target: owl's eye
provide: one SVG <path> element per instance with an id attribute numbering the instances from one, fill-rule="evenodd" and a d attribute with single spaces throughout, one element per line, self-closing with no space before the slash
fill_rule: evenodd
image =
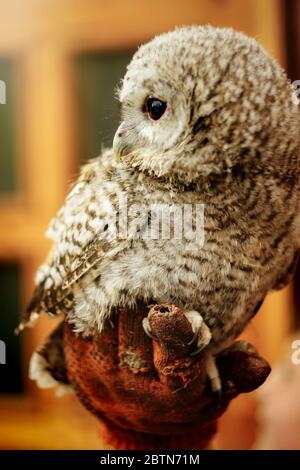
<path id="1" fill-rule="evenodd" d="M 156 98 L 152 97 L 148 97 L 146 100 L 145 105 L 145 109 L 149 117 L 153 120 L 159 120 L 165 112 L 167 105 L 166 103 Z"/>

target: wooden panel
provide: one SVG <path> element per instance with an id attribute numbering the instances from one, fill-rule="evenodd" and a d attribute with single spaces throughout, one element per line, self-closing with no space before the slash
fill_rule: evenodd
<path id="1" fill-rule="evenodd" d="M 168 30 L 176 25 L 209 23 L 219 26 L 230 26 L 255 36 L 271 49 L 275 56 L 279 57 L 281 49 L 280 0 L 200 0 L 187 0 L 183 2 L 176 2 L 172 0 L 156 0 L 139 2 L 139 0 L 115 0 L 110 2 L 90 0 L 28 0 L 24 2 L 20 0 L 2 0 L 0 7 L 0 16 L 2 20 L 0 35 L 0 52 L 5 51 L 31 49 L 50 43 L 64 49 L 83 50 L 97 49 L 128 48 L 150 38 L 155 34 Z"/>
<path id="2" fill-rule="evenodd" d="M 25 58 L 21 69 L 23 86 L 25 91 L 21 111 L 22 115 L 24 148 L 23 152 L 26 163 L 25 171 L 26 191 L 26 202 L 37 217 L 52 217 L 60 205 L 67 191 L 73 169 L 73 160 L 74 148 L 70 133 L 73 111 L 72 107 L 73 99 L 70 93 L 71 89 L 69 79 L 69 66 L 64 54 L 59 52 L 55 47 L 42 45 L 38 50 L 31 51 L 31 55 Z"/>
<path id="3" fill-rule="evenodd" d="M 16 139 L 15 128 L 15 100 L 14 77 L 14 70 L 12 62 L 6 59 L 0 59 L 0 81 L 5 84 L 1 89 L 0 116 L 0 140 L 1 144 L 0 151 L 0 198 L 3 197 L 3 193 L 13 193 L 16 189 L 16 162 L 15 143 Z M 2 103 L 2 97 L 6 98 Z"/>
<path id="4" fill-rule="evenodd" d="M 133 52 L 124 52 L 120 53 L 90 54 L 92 53 L 83 54 L 76 58 L 75 64 L 76 66 L 75 70 L 78 85 L 76 90 L 76 95 L 78 99 L 78 108 L 80 135 L 80 157 L 81 161 L 99 155 L 102 146 L 107 147 L 111 147 L 114 134 L 119 122 L 119 108 L 115 95 L 116 87 L 125 73 L 126 67 L 132 56 Z"/>

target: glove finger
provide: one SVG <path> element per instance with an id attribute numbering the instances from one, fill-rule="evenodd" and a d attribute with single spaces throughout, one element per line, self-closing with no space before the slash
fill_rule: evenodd
<path id="1" fill-rule="evenodd" d="M 259 356 L 255 349 L 250 345 L 246 346 L 242 343 L 237 343 L 223 352 L 217 359 L 217 365 L 220 373 L 222 384 L 222 394 L 224 400 L 230 400 L 239 394 L 250 392 L 258 388 L 266 379 L 271 371 L 271 367 L 266 360 Z"/>
<path id="2" fill-rule="evenodd" d="M 192 343 L 194 336 L 191 325 L 181 309 L 171 304 L 161 304 L 151 308 L 148 315 L 148 319 L 153 337 L 153 360 L 161 382 L 166 385 L 169 389 L 179 391 L 184 389 L 184 396 L 191 404 L 195 398 L 199 397 L 207 382 L 207 377 L 202 357 L 194 358 L 190 356 L 190 352 L 193 348 Z"/>
<path id="3" fill-rule="evenodd" d="M 94 350 L 94 355 L 97 355 L 97 359 L 99 360 L 99 368 L 103 369 L 103 371 L 108 371 L 112 369 L 116 369 L 118 362 L 118 315 L 116 311 L 111 314 L 110 318 L 106 322 L 103 330 L 101 333 L 97 333 L 95 337 L 91 337 L 90 341 L 93 343 L 92 349 Z"/>

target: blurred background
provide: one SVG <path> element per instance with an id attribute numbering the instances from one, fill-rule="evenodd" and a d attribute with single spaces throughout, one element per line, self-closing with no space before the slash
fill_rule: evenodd
<path id="1" fill-rule="evenodd" d="M 300 79 L 300 0 L 139 0 L 0 0 L 0 79 L 6 83 L 6 104 L 0 104 L 0 339 L 6 342 L 6 365 L 0 364 L 0 449 L 103 449 L 96 422 L 81 406 L 74 397 L 55 398 L 51 392 L 38 390 L 28 379 L 28 361 L 33 350 L 55 326 L 55 322 L 46 318 L 41 319 L 34 330 L 27 331 L 18 338 L 12 334 L 21 312 L 32 293 L 34 272 L 47 253 L 50 245 L 43 235 L 50 220 L 60 206 L 81 164 L 99 153 L 101 146 L 110 146 L 118 121 L 118 109 L 114 91 L 136 47 L 156 34 L 183 24 L 211 24 L 217 26 L 230 26 L 256 38 L 284 67 L 292 80 Z M 290 335 L 295 334 L 300 315 L 299 272 L 294 283 L 279 293 L 271 294 L 265 301 L 258 315 L 244 334 L 275 367 L 291 344 Z M 223 449 L 245 449 L 253 447 L 261 434 L 261 397 L 255 393 L 235 399 L 221 421 L 216 446 Z M 287 446 L 300 447 L 300 440 L 292 445 L 287 437 Z"/>

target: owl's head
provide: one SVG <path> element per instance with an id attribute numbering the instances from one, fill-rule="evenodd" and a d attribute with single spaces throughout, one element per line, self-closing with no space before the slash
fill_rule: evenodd
<path id="1" fill-rule="evenodd" d="M 212 178 L 218 175 L 231 173 L 234 167 L 244 165 L 263 165 L 276 165 L 277 157 L 280 163 L 287 149 L 287 142 L 299 142 L 298 112 L 292 87 L 281 68 L 256 41 L 230 29 L 220 29 L 208 26 L 183 27 L 157 37 L 139 48 L 128 67 L 119 94 L 122 110 L 121 123 L 114 137 L 114 149 L 119 158 L 131 167 L 157 176 L 168 177 L 189 184 L 201 178 Z"/>

